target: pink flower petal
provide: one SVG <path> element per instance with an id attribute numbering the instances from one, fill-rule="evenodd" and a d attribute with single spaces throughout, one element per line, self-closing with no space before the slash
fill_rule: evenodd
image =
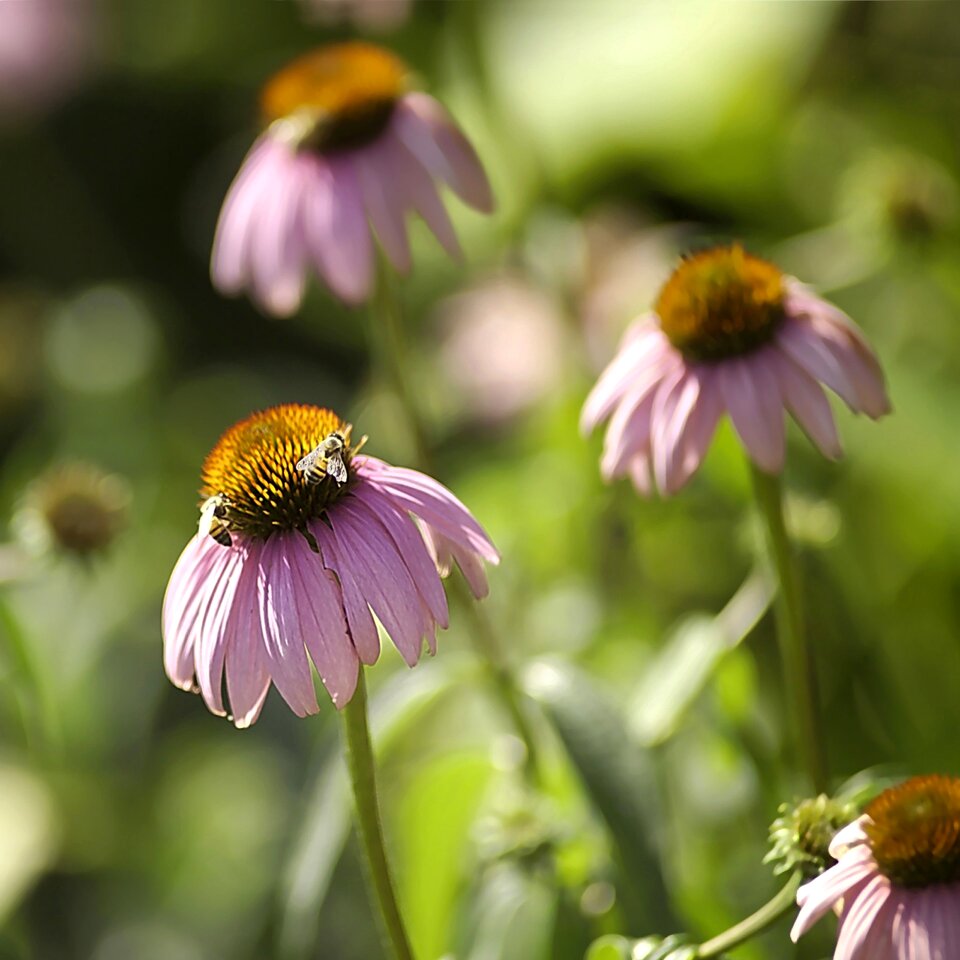
<path id="1" fill-rule="evenodd" d="M 820 385 L 783 352 L 776 351 L 773 358 L 784 404 L 810 439 L 824 455 L 831 459 L 837 459 L 842 456 L 842 449 L 830 405 Z"/>
<path id="2" fill-rule="evenodd" d="M 392 119 L 392 128 L 408 149 L 431 174 L 447 184 L 465 202 L 481 212 L 490 213 L 495 207 L 489 182 L 478 157 L 472 146 L 444 109 L 435 99 L 424 93 L 415 92 L 405 95 L 398 104 Z"/>
<path id="3" fill-rule="evenodd" d="M 877 944 L 890 939 L 890 931 L 877 927 L 878 913 L 884 906 L 890 894 L 889 880 L 881 876 L 876 876 L 846 905 L 839 932 L 835 958 L 846 960 L 877 960 L 878 954 L 875 948 Z M 872 943 L 875 949 L 870 949 Z"/>
<path id="4" fill-rule="evenodd" d="M 700 393 L 700 379 L 693 367 L 687 365 L 678 379 L 671 383 L 664 382 L 657 392 L 651 416 L 651 445 L 654 477 L 661 493 L 668 495 L 676 491 L 682 482 L 683 447 L 682 442 L 688 422 L 697 404 Z"/>
<path id="5" fill-rule="evenodd" d="M 226 648 L 225 668 L 226 682 L 233 722 L 237 728 L 248 728 L 257 719 L 270 687 L 270 677 L 267 667 L 260 621 L 257 581 L 259 562 L 259 551 L 251 551 L 242 572 L 242 581 L 238 590 L 229 625 L 229 638 Z"/>
<path id="6" fill-rule="evenodd" d="M 316 713 L 319 709 L 307 656 L 304 620 L 300 612 L 301 598 L 298 593 L 291 562 L 293 542 L 302 536 L 297 533 L 281 533 L 272 537 L 265 543 L 261 552 L 257 581 L 258 605 L 266 666 L 275 685 L 293 712 L 300 717 Z M 314 560 L 319 565 L 319 557 Z"/>
<path id="7" fill-rule="evenodd" d="M 373 246 L 364 211 L 362 194 L 356 172 L 346 158 L 334 157 L 326 160 L 308 157 L 314 164 L 310 185 L 303 198 L 303 228 L 307 243 L 319 273 L 323 276 L 333 293 L 349 304 L 361 303 L 370 297 L 373 281 Z"/>
<path id="8" fill-rule="evenodd" d="M 257 221 L 277 175 L 278 148 L 269 136 L 263 136 L 253 145 L 228 191 L 218 219 L 211 261 L 211 275 L 214 285 L 223 293 L 230 295 L 239 293 L 249 280 L 249 254 L 251 238 L 257 225 Z"/>
<path id="9" fill-rule="evenodd" d="M 342 709 L 352 698 L 358 680 L 359 660 L 348 631 L 339 585 L 331 572 L 323 568 L 321 557 L 312 551 L 303 537 L 298 535 L 290 542 L 290 562 L 302 625 L 301 631 L 308 650 L 324 685 L 338 709 Z"/>
<path id="10" fill-rule="evenodd" d="M 716 369 L 719 387 L 734 426 L 750 457 L 763 471 L 776 474 L 782 470 L 785 452 L 785 442 L 782 401 L 776 380 L 768 366 L 769 354 L 765 351 L 758 351 L 749 357 L 727 359 L 717 364 Z"/>
<path id="11" fill-rule="evenodd" d="M 341 581 L 346 570 L 408 664 L 414 667 L 420 658 L 424 637 L 431 627 L 424 619 L 417 589 L 403 560 L 386 531 L 357 504 L 349 498 L 339 501 L 335 510 L 329 514 L 341 562 Z"/>
<path id="12" fill-rule="evenodd" d="M 309 527 L 320 548 L 324 567 L 335 574 L 339 582 L 344 612 L 351 640 L 361 663 L 369 665 L 375 664 L 380 654 L 379 635 L 364 594 L 348 559 L 341 554 L 337 539 L 329 526 L 321 520 L 312 522 Z"/>
<path id="13" fill-rule="evenodd" d="M 421 534 L 408 514 L 397 508 L 391 498 L 367 484 L 357 484 L 352 493 L 368 513 L 385 527 L 393 540 L 433 618 L 443 628 L 448 627 L 448 609 L 446 596 L 435 566 Z"/>
<path id="14" fill-rule="evenodd" d="M 390 497 L 398 508 L 412 513 L 428 523 L 452 541 L 478 553 L 490 563 L 499 563 L 499 555 L 485 532 L 462 503 L 443 485 L 419 471 L 391 466 L 370 457 L 358 457 L 354 462 L 361 475 L 373 486 Z"/>
<path id="15" fill-rule="evenodd" d="M 221 688 L 224 662 L 229 644 L 229 624 L 235 603 L 242 605 L 255 595 L 255 585 L 245 573 L 250 557 L 259 553 L 256 544 L 221 548 L 222 559 L 218 556 L 209 575 L 198 626 L 195 644 L 195 669 L 200 691 L 209 710 L 220 715 L 225 715 Z"/>
<path id="16" fill-rule="evenodd" d="M 374 144 L 369 148 L 355 152 L 350 157 L 355 163 L 366 212 L 386 255 L 396 270 L 402 274 L 409 272 L 412 264 L 410 247 L 405 220 L 405 205 L 394 181 L 389 162 L 384 162 L 385 154 Z"/>
<path id="17" fill-rule="evenodd" d="M 611 414 L 622 399 L 634 386 L 638 378 L 642 377 L 648 369 L 656 367 L 667 369 L 666 358 L 674 354 L 674 363 L 679 360 L 666 338 L 648 315 L 635 322 L 628 330 L 630 336 L 601 375 L 585 401 L 580 418 L 580 430 L 586 435 Z"/>
<path id="18" fill-rule="evenodd" d="M 423 538 L 435 562 L 437 569 L 444 578 L 449 574 L 454 561 L 459 567 L 475 598 L 480 599 L 488 595 L 489 587 L 483 564 L 475 553 L 450 540 L 426 522 L 422 527 Z"/>
<path id="19" fill-rule="evenodd" d="M 868 880 L 877 874 L 876 865 L 867 846 L 859 846 L 853 849 L 832 867 L 800 888 L 797 895 L 797 903 L 801 908 L 790 934 L 794 943 L 828 912 L 857 884 Z"/>

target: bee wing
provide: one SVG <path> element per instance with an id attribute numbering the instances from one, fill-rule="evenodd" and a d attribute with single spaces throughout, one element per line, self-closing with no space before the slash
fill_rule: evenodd
<path id="1" fill-rule="evenodd" d="M 345 464 L 339 454 L 336 454 L 326 460 L 326 473 L 334 478 L 340 484 L 346 483 L 348 475 Z"/>
<path id="2" fill-rule="evenodd" d="M 217 506 L 217 502 L 215 497 L 210 497 L 204 503 L 201 508 L 201 512 L 198 524 L 198 532 L 201 537 L 210 534 Z"/>
<path id="3" fill-rule="evenodd" d="M 300 472 L 306 472 L 314 467 L 321 454 L 321 447 L 318 447 L 299 460 L 296 465 L 296 470 Z"/>

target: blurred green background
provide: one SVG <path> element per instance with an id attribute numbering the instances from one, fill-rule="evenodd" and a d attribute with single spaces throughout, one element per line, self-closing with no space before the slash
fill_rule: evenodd
<path id="1" fill-rule="evenodd" d="M 485 220 L 450 201 L 469 261 L 452 265 L 419 223 L 414 273 L 403 289 L 414 379 L 437 453 L 437 472 L 485 524 L 504 555 L 485 606 L 530 696 L 548 774 L 542 795 L 525 789 L 517 749 L 464 634 L 470 619 L 456 615 L 435 659 L 408 673 L 391 648 L 371 674 L 387 833 L 418 960 L 576 960 L 603 933 L 713 935 L 767 900 L 778 886 L 762 860 L 767 826 L 797 786 L 784 759 L 781 684 L 743 457 L 726 427 L 698 478 L 672 502 L 641 502 L 626 483 L 605 488 L 598 475 L 599 438 L 578 437 L 578 408 L 630 319 L 649 305 L 680 251 L 734 238 L 825 292 L 865 328 L 886 367 L 896 415 L 876 425 L 838 410 L 847 459 L 829 465 L 793 430 L 787 474 L 836 785 L 862 770 L 957 773 L 960 660 L 960 236 L 960 22 L 951 3 L 645 2 L 641 0 L 418 0 L 392 29 L 342 9 L 318 20 L 297 0 L 0 0 L 0 35 L 10 7 L 33 3 L 53 27 L 1 47 L 0 95 L 0 487 L 6 534 L 0 556 L 0 957 L 164 960 L 370 958 L 380 954 L 349 824 L 333 707 L 298 721 L 273 692 L 256 727 L 240 733 L 164 679 L 158 613 L 168 573 L 195 526 L 199 464 L 222 430 L 252 410 L 284 400 L 331 405 L 370 437 L 368 450 L 396 463 L 412 462 L 411 437 L 371 358 L 368 320 L 313 289 L 299 317 L 279 323 L 212 291 L 206 267 L 219 203 L 255 132 L 257 86 L 288 58 L 326 40 L 366 34 L 398 50 L 471 135 L 493 179 L 499 213 Z M 49 542 L 49 502 L 79 460 L 110 475 L 95 487 L 128 522 L 104 550 L 80 559 Z M 735 955 L 746 960 L 791 957 L 786 920 Z M 830 920 L 795 953 L 811 959 L 831 952 Z"/>

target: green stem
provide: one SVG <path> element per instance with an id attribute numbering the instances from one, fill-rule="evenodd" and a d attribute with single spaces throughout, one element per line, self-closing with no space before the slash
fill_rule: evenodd
<path id="1" fill-rule="evenodd" d="M 790 701 L 793 726 L 803 764 L 815 793 L 827 792 L 827 769 L 824 746 L 817 713 L 811 657 L 806 642 L 798 570 L 784 521 L 781 484 L 778 476 L 769 475 L 751 464 L 753 486 L 757 502 L 767 530 L 767 541 L 772 561 L 778 575 L 779 587 L 776 609 L 778 639 L 784 676 L 785 693 Z"/>
<path id="2" fill-rule="evenodd" d="M 430 451 L 425 429 L 411 390 L 408 375 L 410 365 L 407 347 L 401 320 L 400 304 L 394 275 L 385 259 L 381 254 L 378 259 L 378 273 L 372 311 L 373 333 L 374 344 L 379 344 L 383 357 L 383 362 L 405 416 L 411 434 L 418 467 L 430 469 Z"/>
<path id="3" fill-rule="evenodd" d="M 536 741 L 524 704 L 525 699 L 507 662 L 490 622 L 461 577 L 451 578 L 451 587 L 471 621 L 470 637 L 485 666 L 492 685 L 503 708 L 510 718 L 516 733 L 524 745 L 526 754 L 524 769 L 530 783 L 536 785 L 542 782 L 539 752 Z"/>
<path id="4" fill-rule="evenodd" d="M 399 909 L 386 855 L 377 795 L 374 764 L 367 718 L 367 697 L 364 671 L 361 667 L 356 690 L 352 699 L 342 711 L 348 765 L 354 796 L 358 830 L 365 858 L 371 891 L 379 912 L 387 953 L 394 960 L 413 960 L 413 955 Z"/>
<path id="5" fill-rule="evenodd" d="M 721 955 L 755 936 L 770 926 L 784 914 L 795 906 L 796 894 L 802 879 L 802 871 L 795 871 L 781 891 L 766 904 L 749 917 L 703 944 L 697 950 L 696 957 L 702 960 Z"/>
<path id="6" fill-rule="evenodd" d="M 430 450 L 424 427 L 415 403 L 408 376 L 410 368 L 394 275 L 382 255 L 378 263 L 377 287 L 373 305 L 373 338 L 379 345 L 398 399 L 403 409 L 415 446 L 417 466 L 430 470 Z M 517 734 L 525 745 L 527 756 L 526 770 L 533 781 L 539 777 L 538 754 L 533 733 L 523 707 L 523 697 L 515 677 L 503 653 L 492 624 L 459 578 L 451 578 L 453 589 L 460 597 L 464 609 L 472 620 L 471 639 L 485 665 L 494 689 Z"/>

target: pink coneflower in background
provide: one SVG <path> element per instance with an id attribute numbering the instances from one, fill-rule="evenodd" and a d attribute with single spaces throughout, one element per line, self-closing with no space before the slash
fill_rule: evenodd
<path id="1" fill-rule="evenodd" d="M 76 84 L 89 58 L 94 8 L 91 0 L 0 0 L 0 113 L 17 115 L 46 107 L 68 94 Z"/>
<path id="2" fill-rule="evenodd" d="M 391 264 L 402 273 L 412 266 L 405 218 L 411 210 L 419 213 L 451 256 L 460 256 L 458 240 L 434 181 L 443 181 L 467 204 L 486 213 L 494 207 L 490 186 L 474 149 L 438 102 L 424 93 L 407 91 L 408 69 L 396 56 L 374 45 L 353 42 L 321 48 L 293 62 L 269 81 L 260 99 L 267 127 L 248 154 L 225 199 L 216 232 L 211 269 L 214 284 L 224 293 L 235 294 L 247 289 L 261 307 L 274 315 L 287 315 L 299 308 L 308 272 L 313 269 L 340 299 L 360 304 L 371 296 L 374 280 L 373 228 Z"/>
<path id="3" fill-rule="evenodd" d="M 795 942 L 832 908 L 839 912 L 839 934 L 833 960 L 955 960 L 960 954 L 960 778 L 929 776 L 914 778 L 879 795 L 867 808 L 865 815 L 838 833 L 829 850 L 838 863 L 799 889 L 796 899 L 801 909 L 790 935 Z"/>
<path id="4" fill-rule="evenodd" d="M 662 288 L 653 311 L 637 320 L 625 333 L 619 352 L 601 376 L 584 405 L 580 426 L 587 432 L 609 418 L 601 469 L 608 479 L 628 474 L 640 492 L 649 494 L 652 477 L 663 496 L 677 492 L 701 465 L 722 414 L 728 413 L 748 455 L 761 470 L 774 475 L 782 470 L 785 452 L 784 410 L 788 411 L 824 455 L 836 459 L 842 452 L 830 406 L 820 384 L 836 392 L 852 410 L 877 418 L 890 411 L 882 371 L 867 341 L 847 316 L 771 264 L 734 245 L 708 250 L 685 259 Z"/>
<path id="5" fill-rule="evenodd" d="M 424 474 L 354 453 L 350 427 L 328 409 L 286 404 L 257 413 L 228 429 L 206 459 L 202 472 L 204 501 L 200 529 L 184 550 L 170 578 L 163 607 L 164 658 L 167 675 L 179 688 L 199 690 L 212 713 L 227 714 L 221 687 L 224 674 L 233 722 L 240 728 L 255 722 L 272 681 L 297 716 L 318 712 L 308 653 L 335 705 L 342 709 L 354 694 L 360 665 L 377 661 L 381 643 L 371 610 L 410 667 L 418 662 L 425 642 L 434 653 L 437 627 L 447 627 L 447 604 L 440 576 L 456 561 L 478 599 L 488 591 L 482 560 L 498 563 L 498 554 L 472 514 L 443 486 Z M 301 471 L 296 464 L 323 443 L 327 451 L 311 470 Z"/>

